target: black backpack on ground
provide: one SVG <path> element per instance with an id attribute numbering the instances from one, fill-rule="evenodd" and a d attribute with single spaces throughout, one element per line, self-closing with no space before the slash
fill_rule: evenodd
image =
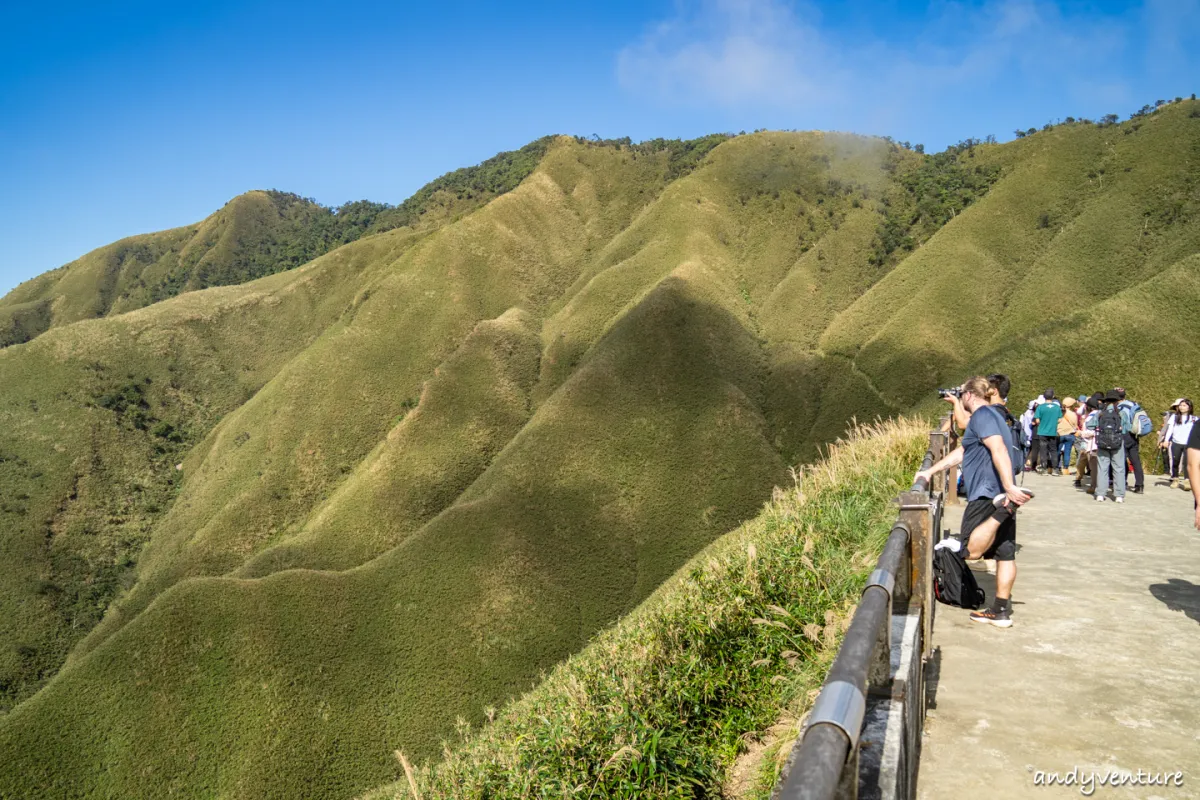
<path id="1" fill-rule="evenodd" d="M 1111 450 L 1120 449 L 1123 445 L 1123 422 L 1120 412 L 1115 404 L 1108 404 L 1100 411 L 1097 421 L 1096 434 L 1096 441 L 1098 449 Z"/>
<path id="2" fill-rule="evenodd" d="M 934 591 L 937 600 L 948 605 L 975 610 L 981 607 L 985 600 L 985 593 L 978 585 L 965 559 L 961 554 L 942 547 L 933 552 Z"/>

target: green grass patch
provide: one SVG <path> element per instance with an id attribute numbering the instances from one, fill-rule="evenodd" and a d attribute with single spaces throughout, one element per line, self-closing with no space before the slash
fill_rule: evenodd
<path id="1" fill-rule="evenodd" d="M 831 448 L 826 459 L 804 470 L 792 490 L 779 491 L 759 516 L 702 551 L 632 614 L 549 674 L 541 686 L 499 712 L 493 723 L 459 730 L 463 738 L 440 764 L 419 769 L 418 782 L 423 797 L 483 798 L 588 797 L 695 797 L 720 795 L 734 761 L 752 736 L 766 729 L 796 703 L 804 704 L 838 645 L 864 581 L 895 517 L 894 498 L 906 486 L 926 444 L 924 424 L 903 421 L 857 429 Z M 406 780 L 366 795 L 373 800 L 409 796 Z"/>

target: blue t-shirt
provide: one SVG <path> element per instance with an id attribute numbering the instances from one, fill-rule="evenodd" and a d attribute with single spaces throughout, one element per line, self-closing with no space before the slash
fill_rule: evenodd
<path id="1" fill-rule="evenodd" d="M 1005 448 L 1011 457 L 1013 444 L 1010 431 L 1005 422 L 1002 412 L 991 406 L 982 406 L 974 411 L 962 438 L 962 444 L 964 449 L 961 470 L 968 501 L 983 498 L 992 498 L 1003 492 L 1003 485 L 993 463 L 990 451 L 982 440 L 994 435 L 1000 435 L 1003 439 Z"/>

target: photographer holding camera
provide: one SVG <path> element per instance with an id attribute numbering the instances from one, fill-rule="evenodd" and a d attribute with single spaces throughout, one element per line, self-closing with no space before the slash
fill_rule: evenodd
<path id="1" fill-rule="evenodd" d="M 993 557 L 996 561 L 996 593 L 992 607 L 971 613 L 970 619 L 1004 628 L 1011 627 L 1011 593 L 1016 577 L 1016 539 L 1015 510 L 1030 499 L 1030 495 L 1016 486 L 1013 460 L 1014 444 L 1007 414 L 996 405 L 1004 406 L 999 388 L 980 376 L 969 378 L 960 388 L 960 395 L 954 402 L 957 420 L 960 407 L 967 418 L 961 446 L 929 468 L 917 473 L 916 479 L 928 481 L 938 471 L 960 464 L 968 501 L 958 538 L 967 544 L 968 560 Z"/>

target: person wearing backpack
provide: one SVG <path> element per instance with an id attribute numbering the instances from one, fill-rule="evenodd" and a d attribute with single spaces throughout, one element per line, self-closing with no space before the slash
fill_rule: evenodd
<path id="1" fill-rule="evenodd" d="M 1127 462 L 1132 468 L 1134 479 L 1133 493 L 1142 494 L 1144 490 L 1144 474 L 1142 462 L 1140 456 L 1139 441 L 1141 436 L 1149 434 L 1152 430 L 1152 423 L 1148 415 L 1138 403 L 1127 398 L 1125 389 L 1117 386 L 1114 390 L 1121 399 L 1117 406 L 1127 413 L 1131 421 L 1131 428 L 1124 436 L 1125 453 Z"/>
<path id="2" fill-rule="evenodd" d="M 1016 538 L 1015 513 L 1017 508 L 1029 500 L 1029 495 L 1014 483 L 1013 443 L 1005 415 L 988 401 L 997 392 L 982 375 L 967 380 L 961 387 L 961 403 L 971 416 L 959 447 L 926 470 L 916 473 L 917 480 L 928 480 L 938 471 L 959 464 L 968 500 L 958 538 L 967 543 L 968 559 L 991 558 L 996 559 L 996 593 L 992 606 L 970 614 L 972 620 L 1005 628 L 1012 627 L 1011 593 L 1016 577 Z"/>
<path id="3" fill-rule="evenodd" d="M 1163 430 L 1162 446 L 1167 452 L 1169 469 L 1170 487 L 1177 488 L 1180 479 L 1189 480 L 1188 465 L 1186 459 L 1187 444 L 1197 418 L 1192 413 L 1193 407 L 1189 398 L 1180 398 L 1170 407 L 1174 413 L 1169 416 Z"/>
<path id="4" fill-rule="evenodd" d="M 1113 486 L 1116 503 L 1124 503 L 1126 488 L 1124 434 L 1132 425 L 1127 413 L 1118 407 L 1120 399 L 1115 390 L 1110 390 L 1104 397 L 1103 403 L 1096 418 L 1088 424 L 1094 427 L 1097 458 L 1097 477 L 1095 494 L 1097 502 L 1104 502 L 1107 498 L 1109 478 L 1109 470 L 1113 469 Z"/>

